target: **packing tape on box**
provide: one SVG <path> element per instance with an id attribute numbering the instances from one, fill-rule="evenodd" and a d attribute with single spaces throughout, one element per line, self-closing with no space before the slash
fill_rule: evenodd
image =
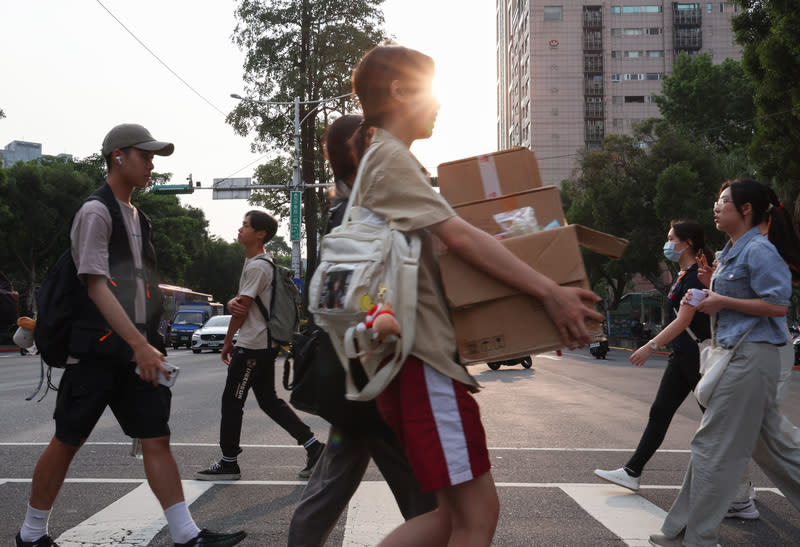
<path id="1" fill-rule="evenodd" d="M 487 155 L 478 156 L 478 165 L 486 198 L 494 198 L 498 197 L 502 194 L 496 167 L 493 156 Z"/>

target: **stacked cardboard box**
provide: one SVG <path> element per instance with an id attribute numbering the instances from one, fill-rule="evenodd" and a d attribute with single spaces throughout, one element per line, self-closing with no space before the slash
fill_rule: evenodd
<path id="1" fill-rule="evenodd" d="M 561 285 L 590 288 L 580 252 L 579 245 L 613 258 L 619 258 L 627 245 L 626 240 L 578 225 L 566 225 L 558 189 L 553 186 L 542 187 L 534 152 L 528 149 L 518 148 L 493 154 L 442 164 L 438 167 L 438 183 L 442 194 L 466 221 L 493 235 L 501 231 L 494 219 L 494 214 L 532 206 L 539 225 L 545 226 L 556 220 L 561 227 L 525 235 L 502 239 L 501 243 L 522 260 Z M 465 363 L 505 360 L 563 347 L 559 334 L 538 300 L 491 277 L 452 254 L 446 253 L 440 257 L 440 266 L 446 295 L 454 323 L 460 359 Z M 600 326 L 592 323 L 589 328 L 600 334 Z"/>

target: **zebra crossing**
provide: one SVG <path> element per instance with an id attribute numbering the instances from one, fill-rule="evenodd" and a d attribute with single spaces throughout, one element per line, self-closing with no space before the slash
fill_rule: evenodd
<path id="1" fill-rule="evenodd" d="M 649 545 L 647 537 L 659 529 L 666 511 L 646 498 L 646 491 L 670 490 L 673 497 L 678 485 L 646 486 L 641 495 L 610 484 L 576 483 L 523 483 L 497 482 L 502 507 L 511 493 L 533 496 L 567 496 L 584 512 L 608 531 L 609 538 L 615 538 L 614 544 L 636 547 Z M 139 479 L 67 479 L 67 484 L 81 485 L 87 496 L 109 484 L 125 484 L 133 488 L 100 510 L 89 515 L 76 525 L 59 534 L 55 540 L 62 547 L 110 546 L 121 547 L 139 547 L 149 545 L 169 545 L 169 535 L 162 533 L 167 525 L 162 511 L 146 482 Z M 340 541 L 328 543 L 350 547 L 374 545 L 403 520 L 385 481 L 364 481 L 348 505 Z M 182 483 L 189 508 L 202 497 L 213 494 L 215 489 L 224 488 L 231 499 L 238 498 L 236 491 L 255 487 L 261 497 L 279 497 L 293 491 L 296 498 L 304 482 L 298 481 L 273 481 L 245 480 L 233 482 L 210 482 L 187 480 Z M 285 544 L 286 525 L 282 518 L 277 520 L 274 531 L 282 540 L 271 544 Z M 566 537 L 561 545 L 595 545 L 596 538 L 587 537 L 585 543 L 574 543 L 574 539 Z M 9 483 L 30 483 L 29 479 L 0 479 L 0 494 Z M 251 535 L 242 545 L 264 545 L 258 535 Z M 536 522 L 530 522 L 530 545 L 536 545 Z M 502 509 L 498 529 L 512 524 Z M 233 506 L 222 507 L 219 515 L 224 523 L 225 511 L 233 511 Z M 767 488 L 759 492 L 778 494 L 777 490 Z M 569 526 L 569 520 L 565 514 L 563 526 Z M 58 519 L 57 511 L 53 518 Z"/>

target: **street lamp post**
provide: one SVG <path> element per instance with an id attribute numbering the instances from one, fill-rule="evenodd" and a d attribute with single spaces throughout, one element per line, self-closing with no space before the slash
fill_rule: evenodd
<path id="1" fill-rule="evenodd" d="M 349 93 L 332 98 L 308 101 L 300 101 L 299 97 L 295 97 L 294 102 L 280 102 L 259 100 L 245 97 L 231 93 L 231 97 L 239 100 L 267 106 L 285 106 L 294 105 L 294 116 L 292 120 L 294 131 L 294 154 L 292 176 L 290 191 L 290 237 L 292 244 L 292 269 L 298 277 L 301 272 L 301 253 L 300 238 L 302 191 L 305 187 L 301 181 L 300 162 L 300 150 L 301 124 L 323 104 L 350 96 L 353 94 Z M 314 105 L 301 121 L 300 116 L 300 104 L 305 105 Z"/>

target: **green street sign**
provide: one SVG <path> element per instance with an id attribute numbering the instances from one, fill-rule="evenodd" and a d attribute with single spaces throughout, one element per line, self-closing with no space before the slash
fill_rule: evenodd
<path id="1" fill-rule="evenodd" d="M 300 241 L 301 237 L 301 191 L 290 191 L 290 239 L 292 242 L 296 241 Z"/>
<path id="2" fill-rule="evenodd" d="M 190 194 L 194 192 L 194 187 L 190 185 L 182 184 L 160 184 L 152 186 L 151 192 L 155 194 Z"/>

